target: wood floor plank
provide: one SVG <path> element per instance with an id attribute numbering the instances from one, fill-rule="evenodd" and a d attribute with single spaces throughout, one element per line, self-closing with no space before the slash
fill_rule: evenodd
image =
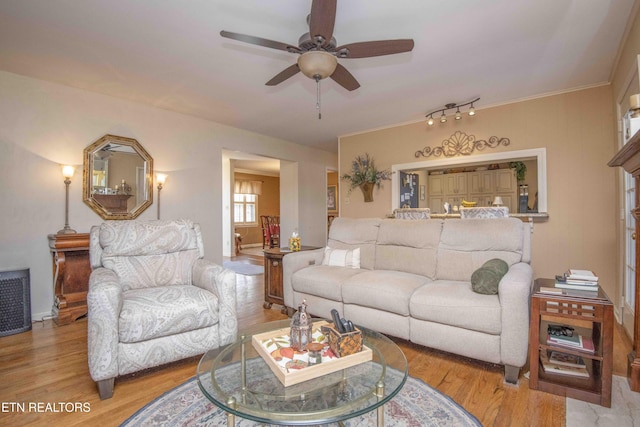
<path id="1" fill-rule="evenodd" d="M 20 426 L 25 425 L 94 425 L 117 426 L 150 401 L 195 376 L 198 358 L 180 362 L 117 379 L 113 398 L 101 401 L 94 383 L 89 376 L 87 361 L 87 320 L 81 319 L 69 325 L 58 326 L 51 321 L 34 324 L 32 331 L 0 338 L 0 403 L 5 407 L 12 402 L 39 404 L 66 402 L 88 404 L 90 412 L 40 412 L 0 411 L 0 425 Z M 409 363 L 409 375 L 420 379 L 449 396 L 475 416 L 485 426 L 560 426 L 564 425 L 565 398 L 529 389 L 527 379 L 521 376 L 518 385 L 505 384 L 502 367 L 472 360 L 426 348 L 403 340 L 393 339 L 403 350 Z M 262 307 L 264 297 L 263 276 L 245 276 L 237 275 L 239 327 L 286 318 L 275 304 L 270 310 Z M 614 374 L 626 376 L 626 355 L 631 349 L 631 343 L 620 326 L 616 324 L 614 340 Z M 260 257 L 237 257 L 233 260 L 245 259 L 248 263 L 260 264 Z"/>

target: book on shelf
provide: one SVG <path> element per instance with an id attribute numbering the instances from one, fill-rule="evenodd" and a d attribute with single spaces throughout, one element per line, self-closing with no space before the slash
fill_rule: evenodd
<path id="1" fill-rule="evenodd" d="M 569 366 L 551 362 L 547 354 L 547 351 L 541 348 L 540 353 L 540 361 L 543 369 L 545 373 L 549 373 L 572 376 L 585 378 L 589 378 L 589 374 L 585 366 Z"/>
<path id="2" fill-rule="evenodd" d="M 580 337 L 577 333 L 573 336 L 561 336 L 550 334 L 548 334 L 548 343 L 556 343 L 562 345 L 574 347 L 580 347 L 581 345 L 580 341 Z"/>
<path id="3" fill-rule="evenodd" d="M 579 284 L 557 281 L 556 280 L 555 285 L 556 288 L 565 289 L 585 291 L 592 292 L 598 292 L 598 284 L 593 285 Z"/>
<path id="4" fill-rule="evenodd" d="M 564 348 L 569 349 L 586 352 L 591 354 L 595 353 L 595 348 L 592 339 L 579 334 L 572 337 L 562 337 L 566 339 L 548 334 L 547 341 L 547 345 L 551 345 Z M 572 339 L 567 339 L 568 338 L 574 338 Z"/>
<path id="5" fill-rule="evenodd" d="M 566 278 L 569 279 L 592 282 L 598 282 L 598 277 L 593 272 L 589 270 L 569 269 L 565 274 Z"/>
<path id="6" fill-rule="evenodd" d="M 565 353 L 556 351 L 551 351 L 549 355 L 549 361 L 558 365 L 568 366 L 573 367 L 581 367 L 586 368 L 586 365 L 582 357 L 575 355 Z"/>
<path id="7" fill-rule="evenodd" d="M 562 295 L 564 292 L 563 290 L 555 287 L 549 287 L 541 286 L 539 290 L 539 292 L 543 293 L 552 294 Z"/>

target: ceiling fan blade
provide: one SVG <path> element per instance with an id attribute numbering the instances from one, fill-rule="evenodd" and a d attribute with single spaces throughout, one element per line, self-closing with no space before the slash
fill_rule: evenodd
<path id="1" fill-rule="evenodd" d="M 310 14 L 309 23 L 310 35 L 313 40 L 315 36 L 322 36 L 324 40 L 321 46 L 325 46 L 330 42 L 333 35 L 336 13 L 337 0 L 313 0 Z"/>
<path id="2" fill-rule="evenodd" d="M 411 39 L 399 39 L 397 40 L 371 41 L 365 42 L 358 42 L 337 47 L 336 50 L 339 58 L 363 58 L 387 55 L 412 51 L 415 42 Z"/>
<path id="3" fill-rule="evenodd" d="M 271 86 L 275 86 L 298 73 L 300 70 L 297 63 L 285 69 L 270 80 L 265 85 Z"/>
<path id="4" fill-rule="evenodd" d="M 359 83 L 354 77 L 345 67 L 338 63 L 336 69 L 330 77 L 336 82 L 342 86 L 347 90 L 352 91 L 360 87 Z"/>
<path id="5" fill-rule="evenodd" d="M 258 37 L 235 33 L 223 30 L 219 33 L 223 37 L 232 39 L 256 45 L 270 48 L 274 49 L 287 51 L 293 53 L 300 53 L 301 51 L 299 47 L 284 43 L 270 40 Z"/>

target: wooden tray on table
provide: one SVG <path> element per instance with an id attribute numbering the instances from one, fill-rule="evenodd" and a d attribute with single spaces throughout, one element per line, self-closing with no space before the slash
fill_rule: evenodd
<path id="1" fill-rule="evenodd" d="M 363 345 L 361 351 L 347 356 L 337 357 L 327 345 L 322 352 L 322 363 L 310 366 L 306 365 L 308 358 L 307 352 L 300 352 L 293 354 L 295 368 L 291 367 L 291 363 L 287 368 L 287 362 L 293 361 L 287 356 L 291 354 L 290 350 L 285 351 L 285 355 L 281 354 L 283 348 L 289 348 L 289 337 L 290 329 L 288 327 L 252 336 L 252 345 L 265 361 L 275 375 L 285 387 L 296 384 L 349 367 L 372 360 L 372 350 Z M 327 337 L 322 334 L 321 327 L 329 325 L 328 321 L 320 321 L 313 324 L 313 336 L 314 342 L 327 342 Z"/>

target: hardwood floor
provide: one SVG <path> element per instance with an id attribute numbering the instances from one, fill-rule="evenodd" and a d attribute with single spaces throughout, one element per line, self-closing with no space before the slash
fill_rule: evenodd
<path id="1" fill-rule="evenodd" d="M 0 338 L 0 425 L 14 426 L 29 425 L 118 425 L 151 400 L 194 376 L 199 357 L 116 380 L 114 397 L 103 401 L 99 399 L 96 387 L 89 375 L 87 361 L 87 320 L 81 319 L 71 324 L 59 327 L 50 321 L 34 324 L 32 331 Z M 502 367 L 431 350 L 403 340 L 394 339 L 403 350 L 409 362 L 409 373 L 449 396 L 478 418 L 484 426 L 563 426 L 565 417 L 565 398 L 528 389 L 528 380 L 522 377 L 517 386 L 504 384 Z M 240 328 L 257 323 L 286 318 L 275 305 L 269 310 L 263 309 L 263 276 L 238 276 L 238 307 Z M 626 376 L 626 356 L 632 344 L 617 324 L 614 336 L 614 374 Z M 258 264 L 262 262 L 260 257 L 239 256 L 232 259 Z M 85 411 L 65 412 L 66 402 L 80 407 Z M 29 410 L 30 405 L 39 405 L 39 412 Z M 17 403 L 25 403 L 25 412 L 21 411 Z"/>

